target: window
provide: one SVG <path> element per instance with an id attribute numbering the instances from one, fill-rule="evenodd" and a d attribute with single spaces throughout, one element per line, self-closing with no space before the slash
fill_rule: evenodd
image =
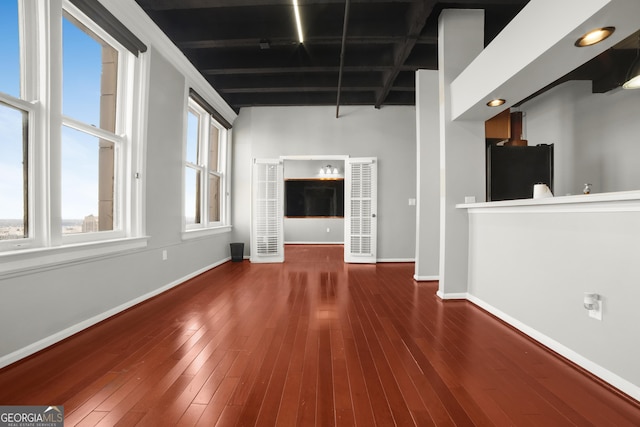
<path id="1" fill-rule="evenodd" d="M 0 102 L 0 154 L 0 240 L 23 239 L 29 236 L 28 227 L 28 162 L 26 158 L 28 151 L 25 125 L 28 121 L 28 113 L 13 106 Z"/>
<path id="2" fill-rule="evenodd" d="M 191 97 L 188 102 L 187 123 L 187 131 L 185 149 L 185 177 L 184 200 L 185 229 L 190 230 L 217 227 L 225 224 L 224 212 L 225 202 L 225 181 L 224 168 L 226 153 L 227 129 L 222 125 L 198 102 Z"/>
<path id="3" fill-rule="evenodd" d="M 21 40 L 19 9 L 20 5 L 19 0 L 0 1 L 0 124 L 0 249 L 28 244 L 33 233 L 30 229 L 31 220 L 30 197 L 32 182 L 30 171 L 30 140 L 29 129 L 35 109 L 26 94 L 28 90 L 22 88 L 24 81 L 24 67 L 21 61 L 21 48 L 27 40 Z"/>
<path id="4" fill-rule="evenodd" d="M 116 132 L 120 127 L 117 114 L 120 109 L 118 95 L 119 58 L 128 54 L 123 48 L 116 48 L 114 42 L 109 43 L 95 32 L 65 10 L 63 17 L 63 89 L 62 166 L 61 201 L 63 235 L 121 230 L 123 225 L 119 223 L 121 217 L 115 209 L 123 204 L 117 186 L 122 177 L 117 174 L 119 160 L 114 153 L 121 151 L 126 143 Z"/>
<path id="5" fill-rule="evenodd" d="M 137 171 L 139 149 L 134 138 L 137 116 L 136 111 L 142 89 L 139 54 L 147 48 L 124 28 L 99 2 L 76 0 L 48 3 L 25 0 L 2 0 L 0 4 L 0 142 L 0 253 L 10 258 L 25 248 L 56 248 L 75 243 L 104 242 L 138 235 L 141 227 L 137 209 L 138 189 L 133 177 Z M 32 256 L 47 256 L 43 251 Z M 95 22 L 105 24 L 105 30 Z M 63 259 L 52 254 L 51 259 Z M 72 251 L 65 249 L 65 257 Z"/>

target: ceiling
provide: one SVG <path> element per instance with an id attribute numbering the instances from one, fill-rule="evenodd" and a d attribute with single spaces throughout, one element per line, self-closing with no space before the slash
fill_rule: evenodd
<path id="1" fill-rule="evenodd" d="M 354 105 L 415 105 L 415 70 L 420 69 L 437 69 L 437 23 L 440 12 L 446 8 L 485 9 L 485 45 L 489 43 L 529 1 L 527 0 L 462 0 L 452 1 L 416 0 L 299 0 L 304 42 L 300 43 L 298 39 L 292 0 L 135 0 L 169 37 L 234 110 L 249 106 Z M 635 51 L 631 42 L 630 49 L 612 49 L 547 88 L 568 79 L 592 79 L 599 91 L 606 91 L 618 84 L 623 68 L 632 61 Z M 342 48 L 345 23 L 347 28 Z"/>

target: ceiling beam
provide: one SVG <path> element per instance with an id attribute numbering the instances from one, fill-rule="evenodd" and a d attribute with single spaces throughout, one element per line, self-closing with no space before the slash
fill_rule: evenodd
<path id="1" fill-rule="evenodd" d="M 290 5 L 292 0 L 135 0 L 146 10 L 153 10 L 157 11 L 168 10 L 195 9 L 209 8 L 248 7 L 282 5 Z M 455 4 L 459 6 L 481 7 L 490 6 L 494 6 L 515 5 L 522 4 L 523 0 L 455 0 Z M 299 0 L 299 6 L 312 5 L 343 4 L 345 0 Z M 353 3 L 409 3 L 413 0 L 353 0 Z"/>
<path id="2" fill-rule="evenodd" d="M 170 10 L 187 9 L 210 8 L 243 7 L 268 6 L 279 5 L 291 5 L 291 0 L 137 0 L 145 10 Z M 345 0 L 299 0 L 299 6 L 312 5 L 335 4 L 343 4 Z M 413 0 L 353 0 L 354 3 L 408 3 Z"/>
<path id="3" fill-rule="evenodd" d="M 409 19 L 407 33 L 407 35 L 403 43 L 398 44 L 394 50 L 393 68 L 386 73 L 383 86 L 376 97 L 375 108 L 380 108 L 387 96 L 398 74 L 414 47 L 424 27 L 428 17 L 432 12 L 437 2 L 436 0 L 415 0 L 410 7 L 407 15 Z"/>
<path id="4" fill-rule="evenodd" d="M 253 88 L 238 88 L 218 89 L 218 92 L 225 94 L 248 94 L 271 93 L 280 93 L 321 92 L 326 92 L 337 93 L 337 89 L 335 85 L 328 87 L 311 87 L 307 86 L 291 87 L 275 87 Z M 368 87 L 354 86 L 343 86 L 341 90 L 345 92 L 374 92 L 379 87 L 375 86 Z M 403 91 L 400 87 L 398 90 Z"/>
<path id="5" fill-rule="evenodd" d="M 182 49 L 198 49 L 221 48 L 254 47 L 259 47 L 261 41 L 266 40 L 270 47 L 276 47 L 298 45 L 299 43 L 298 39 L 292 38 L 281 38 L 260 39 L 256 38 L 241 39 L 215 40 L 197 40 L 177 42 L 176 45 Z M 402 43 L 405 40 L 405 36 L 349 36 L 347 42 L 350 45 L 392 44 Z M 305 45 L 337 45 L 342 43 L 341 35 L 333 37 L 309 37 L 305 39 Z M 437 45 L 437 37 L 433 36 L 421 36 L 416 40 L 416 44 Z"/>
<path id="6" fill-rule="evenodd" d="M 298 67 L 273 67 L 251 68 L 209 68 L 200 70 L 203 75 L 223 75 L 246 74 L 273 74 L 296 73 L 312 73 L 339 72 L 339 65 L 334 66 L 320 66 Z M 345 66 L 343 71 L 350 72 L 379 71 L 389 71 L 389 66 L 380 66 L 362 65 L 360 66 Z M 413 66 L 403 66 L 399 66 L 399 71 L 414 71 L 419 67 Z"/>
<path id="7" fill-rule="evenodd" d="M 344 59 L 346 47 L 346 41 L 349 19 L 348 21 L 349 12 L 350 0 L 346 0 L 345 5 L 344 17 L 343 26 L 343 32 L 341 42 L 340 61 L 338 81 L 337 95 L 336 108 L 336 119 L 339 115 L 340 100 L 342 88 L 342 82 L 344 70 Z"/>

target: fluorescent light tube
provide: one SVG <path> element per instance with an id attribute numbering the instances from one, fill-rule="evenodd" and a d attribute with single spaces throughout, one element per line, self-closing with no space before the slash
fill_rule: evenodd
<path id="1" fill-rule="evenodd" d="M 295 15 L 298 34 L 300 43 L 303 43 L 304 41 L 301 23 L 300 15 L 299 11 L 298 2 L 297 0 L 293 0 L 294 11 Z"/>

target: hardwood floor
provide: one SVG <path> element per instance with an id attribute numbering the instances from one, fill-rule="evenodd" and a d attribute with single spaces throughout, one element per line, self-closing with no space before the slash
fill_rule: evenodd
<path id="1" fill-rule="evenodd" d="M 160 425 L 245 426 L 473 426 L 640 426 L 640 405 L 617 394 L 470 303 L 462 301 L 441 302 L 435 295 L 437 283 L 414 283 L 412 264 L 343 265 L 341 246 L 287 246 L 285 264 L 227 263 L 0 372 L 0 404 L 64 405 L 66 426 Z"/>

